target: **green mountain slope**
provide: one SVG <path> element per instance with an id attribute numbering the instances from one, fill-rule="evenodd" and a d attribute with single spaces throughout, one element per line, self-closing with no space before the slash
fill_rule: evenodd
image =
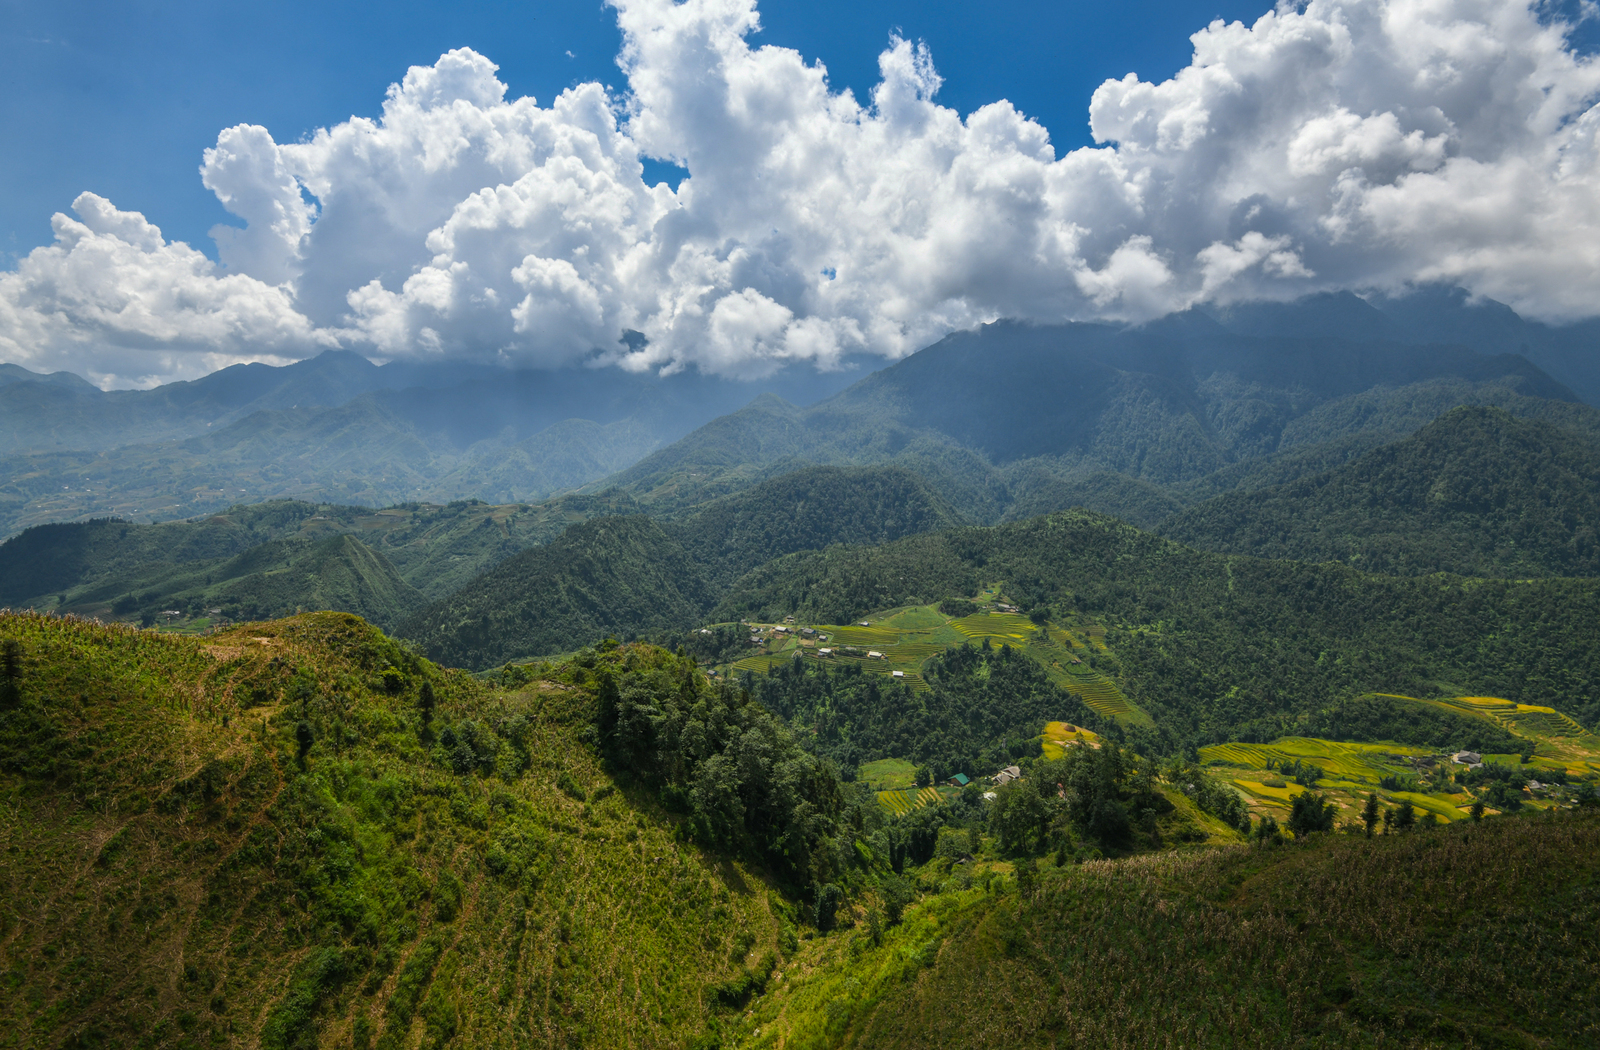
<path id="1" fill-rule="evenodd" d="M 508 560 L 409 621 L 401 630 L 434 658 L 451 665 L 481 668 L 519 657 L 570 650 L 610 633 L 628 637 L 641 632 L 680 629 L 695 623 L 716 601 L 721 590 L 742 574 L 776 556 L 841 543 L 877 543 L 956 524 L 961 518 L 920 479 L 901 469 L 814 467 L 776 478 L 710 504 L 679 520 L 662 522 L 640 516 L 599 518 L 576 525 L 558 539 Z"/>
<path id="2" fill-rule="evenodd" d="M 401 625 L 400 634 L 418 643 L 432 658 L 454 667 L 483 668 L 520 656 L 571 650 L 607 635 L 631 635 L 641 631 L 676 628 L 695 622 L 712 599 L 702 572 L 675 537 L 654 520 L 643 516 L 597 518 L 574 526 L 550 543 L 518 554 Z"/>
<path id="3" fill-rule="evenodd" d="M 761 870 L 690 844 L 685 819 L 664 812 L 646 791 L 621 791 L 584 741 L 595 725 L 597 678 L 575 665 L 564 679 L 496 690 L 421 661 L 351 616 L 320 613 L 199 641 L 42 616 L 0 616 L 0 639 L 19 647 L 0 710 L 0 969 L 0 1046 L 358 1046 L 684 1046 L 715 1031 L 795 944 L 790 903 L 767 887 Z M 610 656 L 631 697 L 650 697 L 659 671 L 678 696 L 680 667 L 666 654 L 632 650 Z"/>
<path id="4" fill-rule="evenodd" d="M 1534 421 L 1520 421 L 1492 408 L 1461 408 L 1450 412 L 1403 441 L 1374 450 L 1347 466 L 1281 486 L 1220 496 L 1169 519 L 1159 529 L 1166 536 L 1203 549 L 1270 557 L 1343 561 L 1369 571 L 1403 575 L 1442 571 L 1481 576 L 1600 575 L 1600 446 L 1567 430 Z"/>
<path id="5" fill-rule="evenodd" d="M 794 471 L 697 509 L 674 529 L 686 551 L 706 569 L 710 585 L 719 589 L 775 556 L 842 543 L 880 543 L 914 534 L 937 531 L 963 524 L 962 518 L 917 475 L 896 467 L 859 468 L 813 467 Z"/>
<path id="6" fill-rule="evenodd" d="M 446 506 L 411 504 L 374 511 L 368 508 L 286 501 L 232 507 L 223 513 L 194 521 L 145 525 L 109 520 L 36 526 L 0 545 L 0 607 L 23 607 L 113 618 L 134 612 L 204 605 L 213 586 L 261 569 L 239 570 L 253 560 L 276 565 L 330 536 L 351 535 L 383 556 L 406 586 L 430 598 L 442 597 L 516 552 L 553 538 L 572 524 L 596 515 L 634 509 L 627 498 L 572 496 L 537 505 L 460 502 Z M 307 578 L 298 599 L 270 604 L 270 615 L 335 600 L 342 592 L 339 583 L 327 587 Z M 334 604 L 327 607 L 371 616 L 391 626 L 395 615 L 386 607 Z M 258 553 L 235 564 L 228 561 L 258 549 Z"/>
<path id="7" fill-rule="evenodd" d="M 1069 628 L 1078 618 L 1103 630 L 1111 651 L 1100 661 L 1130 699 L 1152 715 L 1173 743 L 1274 738 L 1306 716 L 1354 696 L 1376 692 L 1422 696 L 1488 695 L 1579 713 L 1600 698 L 1600 649 L 1595 645 L 1600 612 L 1600 582 L 1593 579 L 1479 580 L 1448 576 L 1398 578 L 1366 574 L 1341 565 L 1265 560 L 1200 552 L 1086 512 L 1067 512 L 1018 523 L 914 537 L 874 548 L 838 548 L 779 559 L 746 576 L 710 615 L 717 620 L 746 618 L 767 623 L 790 613 L 806 623 L 849 623 L 874 610 L 934 602 L 1003 580 L 1007 593 Z"/>

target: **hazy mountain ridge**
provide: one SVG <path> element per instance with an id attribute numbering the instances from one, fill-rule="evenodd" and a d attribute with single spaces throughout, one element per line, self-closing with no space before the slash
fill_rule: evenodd
<path id="1" fill-rule="evenodd" d="M 921 474 L 973 520 L 990 522 L 1069 507 L 1052 499 L 1107 498 L 1094 509 L 1132 512 L 1140 524 L 1152 524 L 1180 505 L 1224 491 L 1270 461 L 1280 470 L 1318 454 L 1324 467 L 1406 434 L 1457 404 L 1493 404 L 1518 414 L 1560 417 L 1565 423 L 1600 432 L 1600 413 L 1578 402 L 1574 393 L 1521 356 L 1406 340 L 1371 306 L 1352 296 L 1275 308 L 1278 327 L 1297 327 L 1295 334 L 1251 334 L 1266 326 L 1258 316 L 1238 311 L 1238 331 L 1197 310 L 1132 329 L 1100 324 L 1037 326 L 1000 322 L 949 337 L 805 410 L 768 397 L 713 422 L 590 489 L 616 487 L 667 512 L 809 463 L 898 463 Z M 1363 311 L 1380 337 L 1342 338 L 1304 334 L 1335 314 Z M 1139 483 L 1108 483 L 1110 473 Z"/>

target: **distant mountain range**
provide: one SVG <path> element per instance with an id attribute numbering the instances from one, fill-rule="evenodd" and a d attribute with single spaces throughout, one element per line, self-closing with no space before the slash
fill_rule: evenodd
<path id="1" fill-rule="evenodd" d="M 687 373 L 661 378 L 607 369 L 514 372 L 488 366 L 447 363 L 374 365 L 352 352 L 330 352 L 289 366 L 238 365 L 197 380 L 143 391 L 103 391 L 65 372 L 44 376 L 8 364 L 0 374 L 0 536 L 37 523 L 113 515 L 139 521 L 171 520 L 219 511 L 237 503 L 288 498 L 379 506 L 409 501 L 478 498 L 498 503 L 544 498 L 606 476 L 769 388 L 805 400 L 833 392 L 850 380 L 850 374 L 784 373 L 759 386 Z"/>
<path id="2" fill-rule="evenodd" d="M 374 507 L 413 501 L 538 501 L 566 491 L 619 488 L 666 514 L 807 464 L 899 463 L 925 476 L 974 521 L 1006 520 L 1082 504 L 1147 525 L 1217 493 L 1277 483 L 1343 463 L 1378 444 L 1401 437 L 1457 404 L 1484 404 L 1569 425 L 1592 426 L 1575 403 L 1600 404 L 1600 322 L 1557 328 L 1523 320 L 1505 306 L 1437 289 L 1390 301 L 1334 293 L 1291 303 L 1195 310 L 1142 326 L 997 324 L 955 335 L 842 391 L 859 373 L 784 372 L 752 384 L 685 373 L 660 378 L 607 368 L 525 373 L 449 362 L 373 364 L 350 352 L 331 352 L 290 366 L 238 365 L 197 380 L 140 391 L 101 391 L 70 373 L 40 375 L 14 365 L 0 366 L 0 537 L 43 522 L 114 516 L 140 521 L 175 520 L 280 497 Z"/>

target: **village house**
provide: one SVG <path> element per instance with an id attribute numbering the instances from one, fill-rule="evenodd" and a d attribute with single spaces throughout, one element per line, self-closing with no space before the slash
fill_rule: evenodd
<path id="1" fill-rule="evenodd" d="M 906 676 L 905 671 L 896 670 L 891 672 L 891 676 L 894 678 L 905 678 Z"/>
<path id="2" fill-rule="evenodd" d="M 1477 768 L 1482 765 L 1482 758 L 1481 754 L 1474 752 L 1464 750 L 1456 753 L 1452 756 L 1455 763 L 1466 765 L 1470 768 Z"/>
<path id="3" fill-rule="evenodd" d="M 1017 766 L 1013 765 L 1004 768 L 989 779 L 998 787 L 1015 780 L 1021 779 L 1021 769 Z"/>
<path id="4" fill-rule="evenodd" d="M 970 781 L 966 774 L 958 773 L 947 779 L 946 783 L 949 786 L 960 788 L 964 788 Z"/>

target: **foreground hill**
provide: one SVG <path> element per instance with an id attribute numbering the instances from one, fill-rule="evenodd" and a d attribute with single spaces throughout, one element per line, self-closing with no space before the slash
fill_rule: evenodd
<path id="1" fill-rule="evenodd" d="M 497 686 L 436 667 L 347 614 L 310 614 L 198 640 L 30 614 L 0 617 L 0 1046 L 299 1047 L 808 1046 L 1055 1045 L 1066 1035 L 1099 1045 L 1158 1046 L 1177 1032 L 1187 1045 L 1588 1045 L 1594 1032 L 1600 825 L 1592 814 L 1561 812 L 1364 837 L 1305 832 L 1288 845 L 1202 769 L 1180 761 L 1159 765 L 1091 733 L 1021 760 L 1027 774 L 986 804 L 976 784 L 897 816 L 868 789 L 845 784 L 742 690 L 710 682 L 689 660 L 649 646 L 601 646 L 559 666 L 506 671 Z M 947 670 L 1000 697 L 1027 660 L 1000 652 Z"/>
<path id="2" fill-rule="evenodd" d="M 431 657 L 452 665 L 482 669 L 514 658 L 569 650 L 608 634 L 628 637 L 642 632 L 683 629 L 699 621 L 733 580 L 777 556 L 842 543 L 878 543 L 958 524 L 961 518 L 920 479 L 901 469 L 816 467 L 797 471 L 712 503 L 674 522 L 638 516 L 596 518 L 574 526 L 553 542 L 511 558 L 405 623 L 400 633 L 418 642 Z"/>
<path id="3" fill-rule="evenodd" d="M 1238 848 L 1045 868 L 1026 894 L 980 888 L 944 893 L 908 912 L 905 922 L 876 941 L 866 930 L 819 945 L 803 976 L 769 993 L 742 1022 L 740 1045 L 898 1048 L 1095 1047 L 1590 1047 L 1600 1032 L 1600 961 L 1590 932 L 1600 920 L 1600 814 L 1511 819 L 1369 839 L 1339 836 L 1277 849 Z"/>
<path id="4" fill-rule="evenodd" d="M 432 667 L 351 616 L 320 613 L 198 641 L 34 615 L 0 615 L 0 638 L 13 649 L 0 698 L 0 970 L 0 1046 L 353 1046 L 684 1046 L 718 1024 L 721 988 L 794 944 L 788 904 L 740 861 L 686 844 L 683 826 L 642 795 L 619 793 L 584 738 L 594 729 L 594 680 L 575 666 L 564 679 L 499 691 Z M 645 675 L 656 658 L 641 650 L 628 663 Z"/>
<path id="5" fill-rule="evenodd" d="M 1408 575 L 1441 571 L 1478 576 L 1600 576 L 1600 446 L 1575 432 L 1535 421 L 1518 420 L 1497 409 L 1463 407 L 1448 413 L 1405 440 L 1375 450 L 1346 466 L 1284 485 L 1222 495 L 1163 521 L 1161 534 L 1202 549 L 1264 557 L 1343 561 L 1372 572 Z"/>

